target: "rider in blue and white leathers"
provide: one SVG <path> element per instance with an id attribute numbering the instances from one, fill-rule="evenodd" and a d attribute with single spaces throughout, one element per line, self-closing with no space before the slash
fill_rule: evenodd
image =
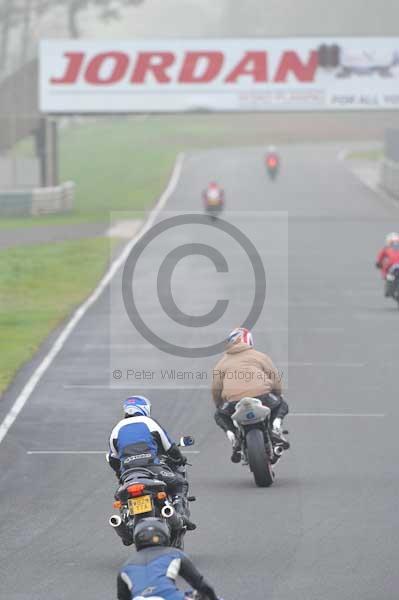
<path id="1" fill-rule="evenodd" d="M 176 510 L 183 518 L 184 522 L 188 529 L 194 529 L 195 525 L 189 520 L 188 504 L 186 498 L 188 490 L 188 482 L 183 476 L 170 468 L 160 460 L 160 456 L 168 455 L 176 466 L 184 465 L 187 461 L 165 431 L 155 420 L 150 417 L 151 409 L 151 404 L 147 398 L 140 396 L 133 396 L 124 401 L 123 406 L 125 417 L 112 430 L 109 441 L 109 451 L 107 459 L 111 467 L 116 473 L 122 484 L 126 481 L 136 468 L 143 467 L 151 471 L 159 479 L 165 481 L 168 491 L 173 498 L 173 503 Z"/>
<path id="2" fill-rule="evenodd" d="M 119 572 L 117 582 L 117 600 L 184 600 L 189 597 L 183 592 L 179 590 L 176 584 L 177 576 L 182 577 L 194 589 L 208 600 L 218 600 L 214 590 L 199 572 L 186 554 L 175 548 L 167 547 L 170 541 L 168 527 L 160 520 L 153 517 L 141 520 L 135 529 L 134 542 L 137 550 L 123 566 Z"/>

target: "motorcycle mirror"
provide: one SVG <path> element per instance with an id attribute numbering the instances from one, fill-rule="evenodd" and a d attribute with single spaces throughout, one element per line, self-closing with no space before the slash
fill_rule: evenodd
<path id="1" fill-rule="evenodd" d="M 195 443 L 195 441 L 193 437 L 191 436 L 184 436 L 180 438 L 180 443 L 178 444 L 182 447 L 185 447 L 194 445 Z"/>

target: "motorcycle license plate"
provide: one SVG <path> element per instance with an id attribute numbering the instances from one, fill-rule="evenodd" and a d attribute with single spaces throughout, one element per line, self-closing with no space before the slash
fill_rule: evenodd
<path id="1" fill-rule="evenodd" d="M 152 504 L 152 500 L 150 495 L 145 495 L 147 496 L 142 496 L 128 499 L 128 506 L 130 515 L 132 516 L 152 511 L 153 506 Z"/>
<path id="2" fill-rule="evenodd" d="M 208 201 L 208 205 L 213 206 L 215 206 L 219 204 L 219 199 L 209 198 Z"/>

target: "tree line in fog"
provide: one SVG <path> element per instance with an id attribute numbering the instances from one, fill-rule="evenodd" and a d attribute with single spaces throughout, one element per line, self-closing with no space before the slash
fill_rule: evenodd
<path id="1" fill-rule="evenodd" d="M 80 17 L 82 12 L 91 6 L 97 10 L 97 17 L 104 22 L 110 22 L 121 18 L 125 7 L 142 4 L 145 0 L 0 0 L 0 73 L 6 69 L 10 58 L 10 48 L 12 42 L 13 50 L 13 67 L 24 64 L 29 57 L 30 50 L 35 37 L 34 29 L 38 22 L 52 10 L 60 9 L 60 17 L 64 20 L 62 24 L 72 38 L 80 38 Z"/>

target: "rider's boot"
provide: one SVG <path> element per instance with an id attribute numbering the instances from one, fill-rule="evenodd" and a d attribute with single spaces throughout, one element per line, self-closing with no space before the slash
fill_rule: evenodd
<path id="1" fill-rule="evenodd" d="M 225 433 L 226 434 L 233 447 L 233 451 L 231 457 L 231 461 L 234 463 L 239 463 L 241 459 L 241 445 L 235 434 L 230 430 Z"/>
<path id="2" fill-rule="evenodd" d="M 237 445 L 233 447 L 233 451 L 231 457 L 231 461 L 234 463 L 239 463 L 241 460 L 241 446 L 239 442 L 237 442 Z"/>
<path id="3" fill-rule="evenodd" d="M 289 449 L 290 445 L 287 439 L 284 437 L 282 429 L 282 419 L 276 418 L 273 422 L 273 428 L 272 426 L 271 436 L 273 445 L 277 444 L 283 446 L 281 447 L 285 450 Z"/>

